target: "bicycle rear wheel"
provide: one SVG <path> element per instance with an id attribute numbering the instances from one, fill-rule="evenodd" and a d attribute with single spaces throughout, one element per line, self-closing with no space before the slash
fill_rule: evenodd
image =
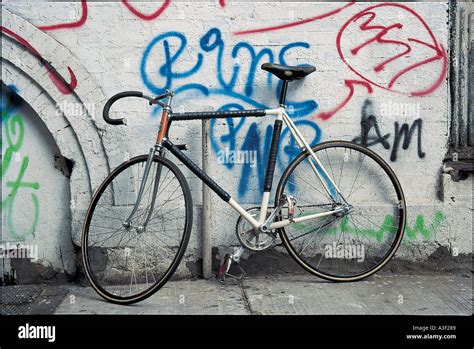
<path id="1" fill-rule="evenodd" d="M 192 199 L 189 187 L 185 178 L 176 165 L 162 157 L 155 155 L 138 209 L 132 217 L 129 225 L 124 224 L 132 212 L 143 177 L 147 159 L 147 154 L 130 159 L 115 169 L 99 187 L 93 198 L 86 216 L 82 234 L 82 255 L 86 275 L 92 286 L 102 297 L 114 303 L 129 304 L 140 301 L 150 296 L 165 284 L 175 271 L 183 256 L 189 240 L 192 224 Z M 155 201 L 153 202 L 154 183 L 159 177 Z"/>
<path id="2" fill-rule="evenodd" d="M 290 255 L 306 270 L 322 278 L 334 281 L 353 281 L 362 279 L 380 270 L 394 255 L 402 240 L 406 219 L 405 198 L 399 182 L 394 173 L 382 158 L 369 149 L 353 143 L 340 141 L 332 141 L 319 144 L 312 149 L 346 201 L 354 207 L 348 214 L 335 214 L 289 225 L 279 231 L 282 240 Z M 302 152 L 288 167 L 281 178 L 276 192 L 275 203 L 284 193 L 294 196 L 298 201 L 295 217 L 330 211 L 337 206 L 329 196 L 336 194 L 336 190 L 329 185 L 329 194 L 314 171 L 310 163 L 311 155 L 307 152 Z M 321 170 L 317 168 L 326 183 L 330 183 Z M 337 195 L 338 204 L 343 204 L 343 198 Z M 287 218 L 280 215 L 279 220 Z"/>

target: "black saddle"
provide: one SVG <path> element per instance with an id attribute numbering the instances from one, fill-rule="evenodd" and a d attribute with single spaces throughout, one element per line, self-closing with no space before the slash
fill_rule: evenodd
<path id="1" fill-rule="evenodd" d="M 270 63 L 264 63 L 260 68 L 273 74 L 282 80 L 289 81 L 301 79 L 314 72 L 316 69 L 315 67 L 310 65 L 298 66 L 289 66 Z"/>

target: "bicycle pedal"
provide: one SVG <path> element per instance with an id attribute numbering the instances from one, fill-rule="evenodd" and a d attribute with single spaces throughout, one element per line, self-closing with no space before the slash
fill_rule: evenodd
<path id="1" fill-rule="evenodd" d="M 229 254 L 226 254 L 222 263 L 219 268 L 218 275 L 217 273 L 217 278 L 220 282 L 224 282 L 225 281 L 225 277 L 231 266 L 231 262 L 232 262 Z"/>
<path id="2" fill-rule="evenodd" d="M 224 265 L 221 265 L 217 274 L 216 277 L 217 278 L 219 282 L 224 282 L 227 273 L 226 273 Z"/>

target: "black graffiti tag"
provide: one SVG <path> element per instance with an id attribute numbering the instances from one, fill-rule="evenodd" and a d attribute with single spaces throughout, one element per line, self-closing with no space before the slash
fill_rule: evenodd
<path id="1" fill-rule="evenodd" d="M 390 149 L 390 144 L 388 140 L 391 135 L 390 133 L 382 134 L 379 125 L 377 117 L 374 112 L 372 101 L 366 100 L 362 108 L 360 126 L 361 124 L 361 131 L 360 136 L 354 138 L 353 142 L 369 147 L 381 143 L 384 148 L 388 150 Z M 411 126 L 407 123 L 400 124 L 397 120 L 394 124 L 394 128 L 393 145 L 391 149 L 390 160 L 395 161 L 397 160 L 398 152 L 401 143 L 402 149 L 407 150 L 410 146 L 413 135 L 417 130 L 417 153 L 419 158 L 424 158 L 426 154 L 422 149 L 422 142 L 421 138 L 423 122 L 421 118 L 419 118 L 414 120 Z M 370 135 L 372 128 L 374 134 Z"/>

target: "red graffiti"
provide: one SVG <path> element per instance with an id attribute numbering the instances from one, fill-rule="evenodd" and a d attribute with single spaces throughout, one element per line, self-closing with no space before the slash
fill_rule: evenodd
<path id="1" fill-rule="evenodd" d="M 316 115 L 316 117 L 321 119 L 323 120 L 327 120 L 333 116 L 345 106 L 352 98 L 354 94 L 355 89 L 355 85 L 359 85 L 365 87 L 370 95 L 373 91 L 373 90 L 372 86 L 368 83 L 364 81 L 354 80 L 345 80 L 345 86 L 347 86 L 349 90 L 349 93 L 347 97 L 340 104 L 330 111 L 326 112 L 321 112 Z"/>
<path id="2" fill-rule="evenodd" d="M 392 88 L 395 83 L 400 77 L 404 75 L 410 71 L 422 66 L 442 59 L 442 64 L 441 73 L 436 81 L 430 86 L 423 90 L 416 91 L 411 93 L 412 96 L 422 96 L 430 94 L 434 92 L 443 82 L 446 78 L 447 74 L 447 69 L 448 63 L 446 53 L 444 48 L 441 44 L 435 47 L 430 46 L 437 51 L 437 54 L 434 56 L 425 60 L 412 65 L 402 70 L 395 75 L 392 79 L 389 84 L 389 88 Z M 416 41 L 415 38 L 411 40 Z"/>
<path id="3" fill-rule="evenodd" d="M 140 19 L 149 21 L 158 18 L 166 9 L 170 4 L 172 0 L 165 0 L 161 6 L 154 12 L 148 15 L 143 13 L 139 11 L 128 2 L 128 0 L 122 0 L 123 4 L 135 15 L 140 18 Z"/>
<path id="4" fill-rule="evenodd" d="M 354 1 L 347 4 L 332 11 L 312 17 L 297 21 L 289 23 L 268 27 L 253 29 L 245 30 L 234 32 L 234 35 L 252 34 L 265 32 L 283 29 L 287 28 L 301 25 L 326 18 L 337 14 L 347 8 L 355 4 L 355 1 Z"/>
<path id="5" fill-rule="evenodd" d="M 75 75 L 72 70 L 69 66 L 67 68 L 70 75 L 71 82 L 69 83 L 64 79 L 50 63 L 41 56 L 41 55 L 30 43 L 20 36 L 12 31 L 0 25 L 0 31 L 5 35 L 16 41 L 26 49 L 45 66 L 49 76 L 53 83 L 60 92 L 64 94 L 68 94 L 72 93 L 77 86 L 77 80 Z"/>
<path id="6" fill-rule="evenodd" d="M 391 3 L 385 3 L 372 6 L 356 14 L 343 25 L 337 36 L 337 47 L 340 57 L 350 70 L 366 81 L 383 89 L 414 96 L 422 96 L 432 93 L 441 85 L 447 74 L 447 57 L 443 46 L 437 42 L 431 30 L 424 20 L 413 10 L 403 4 Z M 439 73 L 435 81 L 430 82 L 425 79 L 416 82 L 429 86 L 418 86 L 412 81 L 406 85 L 411 86 L 410 90 L 397 90 L 395 84 L 408 73 L 438 61 L 440 62 Z M 375 21 L 382 22 L 381 11 L 390 9 L 391 19 L 398 15 L 400 20 L 414 17 L 415 22 L 410 22 L 411 27 L 400 22 L 387 24 L 374 24 Z M 370 57 L 376 57 L 382 61 L 370 62 L 365 59 L 355 59 L 362 50 L 370 51 Z M 347 48 L 345 43 L 359 42 L 365 40 L 351 49 Z M 383 48 L 389 52 L 400 51 L 387 58 L 382 52 Z M 375 74 L 370 75 L 367 68 L 368 64 L 374 64 L 372 70 Z M 418 54 L 422 48 L 427 48 L 429 52 Z M 420 61 L 418 57 L 425 57 L 429 57 Z M 361 24 L 357 24 L 360 20 L 364 20 Z M 391 35 L 391 39 L 386 37 Z"/>
<path id="7" fill-rule="evenodd" d="M 168 7 L 171 3 L 171 0 L 165 0 L 161 6 L 154 12 L 148 15 L 145 14 L 138 10 L 130 4 L 128 0 L 122 0 L 123 4 L 135 15 L 138 17 L 143 20 L 150 21 L 155 19 L 159 17 Z M 220 7 L 224 8 L 225 6 L 225 0 L 219 0 L 219 3 Z"/>
<path id="8" fill-rule="evenodd" d="M 59 91 L 63 94 L 68 94 L 72 93 L 77 86 L 77 79 L 74 73 L 71 68 L 67 65 L 67 69 L 69 73 L 71 81 L 69 83 L 66 81 L 64 79 L 49 63 L 46 67 L 49 76 L 53 83 Z"/>
<path id="9" fill-rule="evenodd" d="M 82 12 L 80 17 L 77 21 L 69 23 L 63 23 L 52 25 L 38 26 L 39 29 L 46 31 L 61 29 L 68 29 L 80 27 L 86 22 L 88 15 L 88 9 L 87 0 L 81 0 Z M 141 12 L 131 5 L 128 0 L 122 0 L 123 4 L 136 16 L 143 20 L 149 21 L 158 18 L 167 8 L 171 4 L 171 0 L 165 0 L 161 6 L 154 12 L 148 15 Z M 220 7 L 225 8 L 225 0 L 219 0 Z"/>
<path id="10" fill-rule="evenodd" d="M 81 0 L 82 12 L 81 16 L 80 17 L 76 22 L 68 23 L 63 23 L 54 25 L 40 26 L 38 28 L 44 31 L 54 30 L 61 29 L 68 29 L 73 28 L 80 27 L 85 23 L 87 19 L 88 13 L 87 1 L 85 0 Z"/>
<path id="11" fill-rule="evenodd" d="M 443 82 L 446 78 L 447 72 L 447 57 L 443 46 L 437 42 L 431 30 L 424 20 L 414 11 L 403 4 L 391 3 L 383 3 L 369 7 L 350 18 L 342 27 L 338 33 L 336 42 L 339 55 L 342 60 L 349 68 L 353 72 L 364 80 L 345 80 L 345 84 L 349 89 L 349 94 L 342 102 L 330 111 L 317 113 L 316 117 L 324 120 L 328 120 L 344 107 L 350 101 L 354 94 L 354 85 L 357 84 L 365 87 L 370 95 L 373 90 L 372 86 L 376 86 L 389 91 L 416 96 L 423 96 L 434 92 Z M 407 84 L 412 90 L 408 91 L 396 90 L 395 85 L 398 80 L 410 72 L 441 60 L 438 77 L 427 86 L 419 88 L 411 81 Z M 411 31 L 421 38 L 424 34 L 425 39 L 415 38 L 408 34 L 407 26 L 402 23 L 374 24 L 382 18 L 381 10 L 391 8 L 390 18 L 394 18 L 398 9 L 399 19 L 405 19 L 411 16 L 415 18 L 419 28 L 411 27 Z M 431 55 L 425 53 L 417 56 L 429 57 L 407 65 L 405 59 L 409 57 L 416 60 L 417 55 L 414 49 L 415 44 L 429 49 Z M 362 50 L 372 50 L 367 57 L 377 57 L 378 61 L 374 62 L 366 59 L 355 59 Z M 347 42 L 353 45 L 353 41 L 359 43 L 349 49 L 343 45 L 343 37 L 351 29 Z M 369 77 L 367 66 L 375 73 L 375 77 Z M 392 52 L 389 58 L 381 49 L 388 49 L 387 52 Z M 421 79 L 422 83 L 426 83 L 426 79 Z M 393 52 L 396 48 L 401 52 Z M 387 38 L 390 34 L 393 38 Z M 357 25 L 360 20 L 364 21 Z M 393 67 L 391 70 L 386 67 Z"/>

